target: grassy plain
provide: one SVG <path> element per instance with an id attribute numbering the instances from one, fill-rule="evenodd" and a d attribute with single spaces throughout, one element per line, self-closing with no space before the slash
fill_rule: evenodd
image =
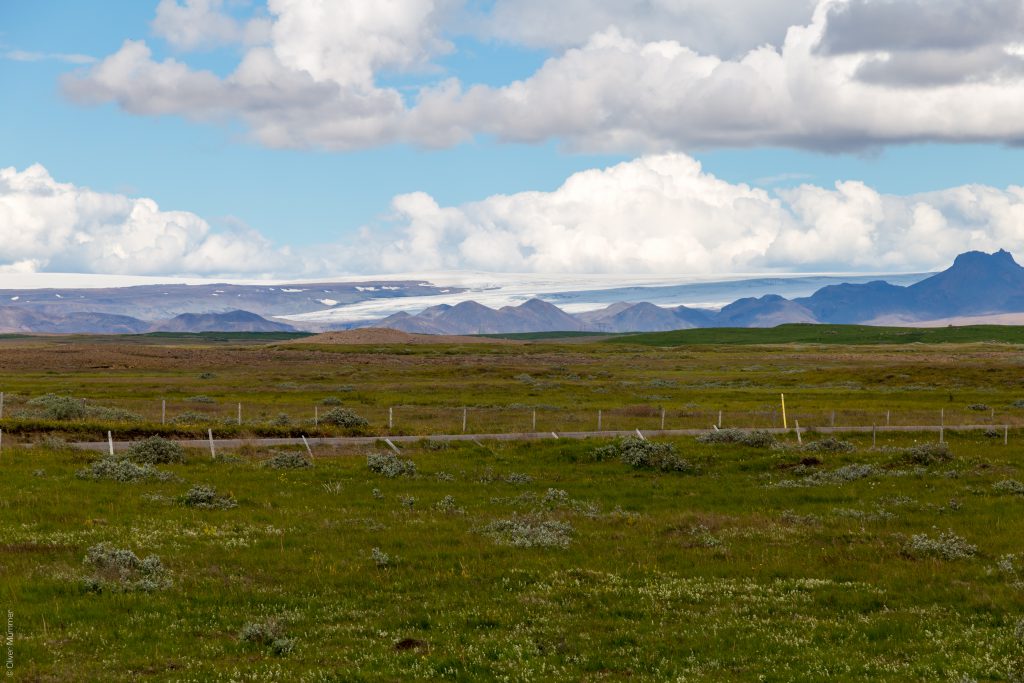
<path id="1" fill-rule="evenodd" d="M 151 433 L 204 436 L 211 426 L 217 435 L 331 435 L 343 432 L 313 421 L 337 402 L 369 419 L 368 433 L 422 435 L 460 431 L 465 407 L 469 432 L 519 432 L 532 430 L 535 410 L 538 432 L 596 429 L 599 409 L 604 429 L 659 428 L 663 409 L 667 428 L 708 428 L 722 411 L 724 425 L 747 427 L 781 426 L 779 394 L 786 393 L 789 418 L 807 427 L 837 425 L 892 425 L 983 424 L 1024 426 L 1024 398 L 1023 347 L 1005 342 L 872 345 L 809 344 L 647 346 L 588 341 L 438 345 L 317 346 L 305 343 L 236 344 L 198 339 L 141 343 L 135 338 L 127 342 L 99 339 L 0 342 L 0 390 L 6 393 L 3 429 L 14 436 L 52 430 L 72 438 L 104 439 L 108 429 L 124 438 Z M 48 424 L 26 407 L 26 400 L 48 393 L 69 395 L 140 415 L 135 423 L 89 419 Z M 160 425 L 163 400 L 167 401 L 167 424 Z M 243 425 L 237 425 L 237 403 L 243 403 Z M 752 331 L 774 340 L 777 330 Z M 186 412 L 192 421 L 176 420 Z M 388 430 L 389 408 L 394 421 Z"/>
<path id="2" fill-rule="evenodd" d="M 944 410 L 947 422 L 1020 422 L 1022 348 L 1008 343 L 878 346 L 736 345 L 663 348 L 587 342 L 450 346 L 319 347 L 257 344 L 7 340 L 0 344 L 0 390 L 7 392 L 0 463 L 0 609 L 12 611 L 14 681 L 355 681 L 458 680 L 561 681 L 1020 680 L 1024 673 L 1024 498 L 1021 432 L 1012 429 L 1009 445 L 986 433 L 946 431 L 952 459 L 917 463 L 901 449 L 936 439 L 934 434 L 882 434 L 873 450 L 870 435 L 849 437 L 853 452 L 811 454 L 787 438 L 777 449 L 671 440 L 690 471 L 666 473 L 635 470 L 619 460 L 593 461 L 602 440 L 441 444 L 425 440 L 402 453 L 416 464 L 417 476 L 390 478 L 368 470 L 366 455 L 379 449 L 320 451 L 312 469 L 274 470 L 262 464 L 272 453 L 248 446 L 217 461 L 193 451 L 184 463 L 157 466 L 174 478 L 133 483 L 81 480 L 74 475 L 96 456 L 62 446 L 53 436 L 87 436 L 104 428 L 158 432 L 159 399 L 169 397 L 172 410 L 205 410 L 222 422 L 244 401 L 243 433 L 253 433 L 281 411 L 300 416 L 329 396 L 371 419 L 370 433 L 386 433 L 386 407 L 398 405 L 396 429 L 416 433 L 460 431 L 461 405 L 471 406 L 470 431 L 526 428 L 534 408 L 542 429 L 592 426 L 593 412 L 603 409 L 606 428 L 653 427 L 665 406 L 671 426 L 706 426 L 720 408 L 740 426 L 770 425 L 780 391 L 805 426 L 825 423 L 834 407 L 847 423 L 892 414 L 913 421 Z M 103 541 L 143 557 L 157 554 L 172 584 L 151 592 L 89 591 L 83 583 L 87 550 Z M 149 423 L 19 419 L 30 398 L 50 391 L 143 413 Z M 529 548 L 505 545 L 495 523 L 555 524 L 556 544 Z M 232 510 L 186 508 L 181 498 L 194 485 L 210 485 L 238 501 Z M 245 626 L 275 622 L 285 648 L 246 640 Z"/>

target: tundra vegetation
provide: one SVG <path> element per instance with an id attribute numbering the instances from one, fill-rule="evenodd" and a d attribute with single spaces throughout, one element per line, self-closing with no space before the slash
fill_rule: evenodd
<path id="1" fill-rule="evenodd" d="M 18 679 L 74 681 L 669 680 L 1022 680 L 1024 670 L 1024 433 L 1011 427 L 1008 446 L 982 432 L 950 429 L 959 411 L 973 421 L 986 417 L 968 406 L 983 402 L 1011 423 L 1024 388 L 1014 371 L 1021 349 L 1007 345 L 816 348 L 791 346 L 644 348 L 601 343 L 309 349 L 99 343 L 79 367 L 61 367 L 79 346 L 7 343 L 0 357 L 7 401 L 0 469 L 0 604 L 16 614 L 16 672 Z M 944 447 L 933 432 L 870 433 L 772 434 L 772 438 L 692 437 L 522 441 L 414 441 L 395 454 L 384 444 L 334 447 L 312 443 L 316 455 L 249 445 L 231 449 L 173 449 L 149 437 L 182 434 L 147 415 L 144 402 L 172 390 L 184 397 L 212 396 L 226 423 L 239 399 L 246 402 L 244 430 L 286 411 L 305 429 L 313 425 L 292 406 L 336 395 L 381 434 L 388 404 L 429 407 L 440 424 L 473 396 L 573 412 L 604 406 L 604 418 L 649 429 L 666 406 L 670 417 L 708 430 L 720 407 L 765 418 L 782 391 L 794 413 L 828 420 L 833 406 L 877 418 L 888 410 L 924 415 L 945 409 Z M 16 415 L 30 400 L 50 393 L 146 415 L 140 423 Z M 109 424 L 139 446 L 114 458 L 72 446 L 75 438 L 104 436 Z M 449 417 L 453 432 L 461 425 L 461 409 Z"/>

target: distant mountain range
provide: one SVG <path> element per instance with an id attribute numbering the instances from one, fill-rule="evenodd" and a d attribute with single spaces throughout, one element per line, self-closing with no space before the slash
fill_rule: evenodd
<path id="1" fill-rule="evenodd" d="M 166 321 L 153 323 L 126 316 L 91 312 L 59 314 L 47 314 L 9 307 L 0 307 L 0 332 L 8 333 L 57 334 L 137 334 L 151 332 L 291 332 L 298 331 L 290 325 L 268 320 L 250 312 L 238 310 L 224 313 L 182 314 Z"/>
<path id="2" fill-rule="evenodd" d="M 408 332 L 436 334 L 479 334 L 556 331 L 638 332 L 713 327 L 772 327 L 786 323 L 902 324 L 1020 312 L 1024 314 L 1024 271 L 1008 252 L 1001 250 L 993 254 L 970 252 L 960 255 L 949 269 L 909 286 L 896 286 L 883 281 L 825 286 L 809 297 L 789 299 L 776 295 L 740 299 L 716 311 L 683 306 L 663 307 L 644 302 L 635 303 L 619 302 L 600 310 L 572 315 L 536 298 L 516 307 L 508 306 L 495 310 L 469 300 L 454 306 L 435 306 L 415 315 L 400 312 L 372 324 Z"/>
<path id="3" fill-rule="evenodd" d="M 464 291 L 411 281 L 373 281 L 341 284 L 319 283 L 290 286 L 242 285 L 151 285 L 105 289 L 25 290 L 0 290 L 0 332 L 132 334 L 155 331 L 196 332 L 207 331 L 268 332 L 376 326 L 417 333 L 454 335 L 560 331 L 637 332 L 714 327 L 770 327 L 785 323 L 912 324 L 989 316 L 1024 313 L 1024 270 L 1006 250 L 994 253 L 970 252 L 958 256 L 949 269 L 904 287 L 881 281 L 823 286 L 811 295 L 789 299 L 777 294 L 742 298 L 719 309 L 659 306 L 649 302 L 615 302 L 602 309 L 573 314 L 536 297 L 516 306 L 492 308 L 471 300 L 431 306 L 414 315 L 403 311 L 378 320 L 343 321 L 345 306 L 377 299 L 421 301 L 439 295 L 450 297 Z M 336 323 L 315 325 L 270 318 L 301 313 L 311 309 L 330 310 Z"/>

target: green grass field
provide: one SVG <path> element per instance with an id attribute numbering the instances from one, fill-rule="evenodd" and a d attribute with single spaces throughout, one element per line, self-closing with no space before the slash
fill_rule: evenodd
<path id="1" fill-rule="evenodd" d="M 821 456 L 817 465 L 792 446 L 779 450 L 675 442 L 695 471 L 683 474 L 636 471 L 619 461 L 591 462 L 595 441 L 415 447 L 404 454 L 416 463 L 416 477 L 389 478 L 369 471 L 363 452 L 342 452 L 319 458 L 312 469 L 281 471 L 259 466 L 264 453 L 246 452 L 228 463 L 193 452 L 185 464 L 161 466 L 176 479 L 152 483 L 93 482 L 74 477 L 91 457 L 54 446 L 3 453 L 2 603 L 14 612 L 16 680 L 75 681 L 644 680 L 1006 680 L 1024 674 L 1024 495 L 997 483 L 1021 478 L 1019 453 L 985 437 L 951 434 L 953 460 L 926 466 L 906 462 L 897 452 L 869 451 L 862 441 L 854 453 Z M 83 584 L 86 550 L 102 542 L 161 560 L 172 583 L 152 592 L 89 591 Z M 514 547 L 485 532 L 497 519 L 559 523 L 567 546 Z M 227 511 L 185 508 L 178 499 L 197 483 L 232 493 L 239 506 Z M 246 625 L 276 623 L 289 652 L 241 638 Z M 855 481 L 821 475 L 851 464 L 870 464 Z M 912 436 L 886 446 L 910 445 Z"/>
<path id="2" fill-rule="evenodd" d="M 0 347 L 0 391 L 5 391 L 0 483 L 0 611 L 10 610 L 13 681 L 565 681 L 1022 680 L 1024 665 L 1024 435 L 1018 426 L 1003 446 L 1001 424 L 1022 425 L 1021 346 L 1009 343 L 857 345 L 693 345 L 665 348 L 594 341 L 355 347 L 205 341 L 6 339 Z M 459 432 L 463 405 L 469 407 L 470 431 L 523 429 L 537 409 L 539 430 L 590 426 L 601 409 L 605 428 L 656 428 L 663 407 L 670 426 L 707 427 L 724 408 L 726 426 L 770 426 L 782 391 L 801 426 L 861 423 L 892 417 L 895 424 L 933 424 L 941 410 L 947 425 L 992 422 L 992 432 L 945 430 L 950 456 L 906 449 L 935 441 L 937 434 L 905 433 L 849 436 L 851 451 L 819 452 L 799 448 L 792 436 L 766 448 L 672 439 L 681 471 L 638 470 L 617 458 L 594 459 L 600 440 L 441 444 L 426 439 L 403 450 L 416 475 L 389 477 L 368 468 L 367 456 L 387 447 L 319 449 L 312 469 L 280 470 L 264 465 L 275 453 L 248 446 L 228 453 L 189 452 L 184 463 L 155 465 L 166 476 L 132 483 L 76 477 L 100 456 L 68 448 L 61 438 L 104 438 L 106 429 L 138 439 L 154 432 L 252 434 L 268 428 L 312 433 L 309 409 L 349 408 L 369 419 L 369 434 Z M 206 510 L 184 504 L 194 486 L 214 487 L 238 506 Z M 204 424 L 159 425 L 159 401 L 167 398 L 171 417 L 188 410 L 206 416 Z M 85 410 L 88 415 L 25 417 L 44 405 Z M 72 396 L 74 402 L 32 402 L 46 393 Z M 243 425 L 230 426 L 238 401 L 244 401 Z M 103 565 L 97 547 L 124 552 Z M 387 407 L 398 405 L 395 429 L 386 427 Z M 282 412 L 291 425 L 273 427 Z"/>

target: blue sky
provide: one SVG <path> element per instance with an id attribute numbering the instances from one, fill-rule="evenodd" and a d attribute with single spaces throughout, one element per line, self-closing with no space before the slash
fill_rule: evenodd
<path id="1" fill-rule="evenodd" d="M 520 128 L 514 116 L 493 126 L 490 113 L 504 86 L 521 79 L 532 82 L 547 59 L 561 64 L 584 44 L 562 46 L 550 37 L 512 35 L 504 28 L 466 28 L 468 19 L 436 21 L 423 49 L 430 54 L 381 66 L 373 73 L 373 89 L 400 93 L 408 113 L 416 111 L 420 92 L 456 77 L 464 90 L 475 84 L 490 86 L 466 134 L 454 133 L 438 145 L 430 130 L 405 134 L 307 138 L 304 127 L 283 145 L 271 140 L 252 110 L 231 112 L 211 120 L 192 120 L 187 104 L 153 104 L 151 113 L 132 111 L 139 83 L 116 84 L 124 91 L 82 96 L 84 89 L 99 91 L 98 62 L 119 53 L 125 40 L 144 41 L 151 53 L 149 64 L 173 58 L 195 72 L 209 70 L 226 82 L 252 45 L 239 42 L 186 50 L 152 28 L 158 2 L 113 0 L 99 5 L 69 0 L 0 3 L 0 82 L 7 106 L 0 108 L 0 166 L 21 170 L 40 163 L 52 179 L 101 194 L 154 199 L 164 211 L 187 211 L 210 225 L 197 241 L 242 222 L 266 239 L 268 252 L 258 272 L 288 273 L 290 266 L 273 266 L 283 247 L 303 258 L 310 273 L 321 267 L 306 251 L 347 255 L 338 270 L 354 270 L 367 253 L 354 244 L 380 238 L 377 249 L 406 249 L 427 216 L 392 208 L 393 198 L 423 192 L 438 206 L 456 208 L 459 216 L 431 246 L 438 252 L 458 251 L 459 259 L 409 252 L 407 258 L 373 263 L 374 269 L 416 266 L 549 270 L 577 267 L 556 258 L 528 260 L 552 245 L 530 232 L 539 228 L 518 224 L 494 209 L 461 210 L 496 194 L 551 193 L 573 174 L 661 154 L 683 155 L 701 161 L 704 172 L 732 185 L 747 184 L 763 188 L 772 202 L 786 189 L 808 184 L 833 192 L 836 181 L 861 181 L 879 195 L 906 196 L 974 184 L 1002 191 L 1021 182 L 1022 148 L 1009 144 L 1024 137 L 1014 131 L 987 133 L 984 121 L 973 128 L 936 133 L 931 121 L 921 120 L 921 130 L 856 130 L 851 144 L 842 125 L 809 136 L 786 130 L 753 137 L 745 123 L 741 131 L 657 131 L 662 122 L 610 130 L 588 121 L 577 131 L 560 107 Z M 719 269 L 865 268 L 863 262 L 842 263 L 842 243 L 818 259 L 794 259 L 777 238 L 753 258 L 732 253 L 709 263 Z M 644 260 L 664 236 L 654 235 L 650 247 L 619 263 L 596 257 L 581 260 L 579 270 L 694 268 L 690 261 Z M 470 226 L 490 226 L 523 255 L 518 260 L 483 257 L 469 243 Z M 0 252 L 0 261 L 38 269 L 98 267 L 66 255 Z M 670 22 L 658 36 L 634 15 L 623 15 L 615 32 L 641 45 L 676 38 Z M 894 267 L 933 267 L 954 247 L 899 264 L 897 240 L 864 256 Z M 204 1 L 214 9 L 243 23 L 252 18 L 276 19 L 261 3 Z M 153 272 L 192 272 L 184 261 L 191 246 L 170 260 L 153 262 Z M 949 223 L 974 211 L 942 199 L 933 203 Z M 786 197 L 784 222 L 810 220 L 799 215 L 808 202 Z M 695 231 L 678 248 L 697 242 L 710 259 L 717 247 Z M 550 92 L 522 111 L 520 120 L 550 103 Z M 969 235 L 985 229 L 976 216 L 959 228 Z M 583 215 L 569 227 L 585 232 L 596 219 Z M 59 55 L 87 55 L 97 63 L 69 63 Z M 892 217 L 880 218 L 864 229 L 875 236 Z M 593 235 L 606 241 L 615 226 L 601 225 Z M 331 81 L 349 87 L 348 76 L 332 69 Z M 474 7 L 477 17 L 498 11 L 484 2 Z M 736 107 L 744 109 L 744 87 L 736 87 Z M 81 84 L 74 93 L 65 84 L 69 73 Z M 986 243 L 975 235 L 955 249 Z M 38 230 L 55 232 L 41 212 Z M 572 83 L 556 97 L 574 98 Z M 160 102 L 179 96 L 180 90 L 161 94 Z M 18 225 L 0 223 L 0 231 L 17 231 Z M 1004 96 L 1017 103 L 1017 91 L 1007 88 Z M 820 232 L 820 226 L 803 226 L 806 235 Z M 679 29 L 678 45 L 686 47 L 685 30 Z M 885 88 L 922 89 L 926 83 Z M 722 48 L 721 60 L 739 59 Z M 207 269 L 232 269 L 221 261 Z M 465 125 L 461 112 L 452 128 Z M 435 37 L 449 44 L 432 48 Z M 700 228 L 713 236 L 714 224 Z"/>

